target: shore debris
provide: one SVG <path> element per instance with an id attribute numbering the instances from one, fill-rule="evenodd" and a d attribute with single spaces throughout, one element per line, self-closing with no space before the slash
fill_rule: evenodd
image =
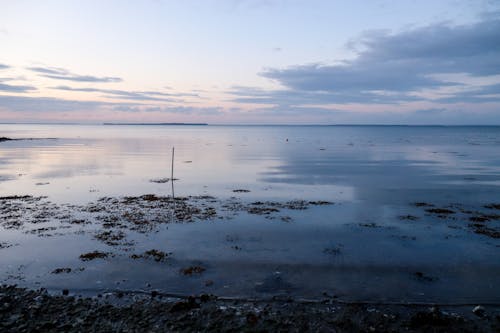
<path id="1" fill-rule="evenodd" d="M 150 258 L 157 262 L 161 262 L 165 261 L 168 257 L 172 255 L 172 253 L 167 253 L 159 250 L 153 249 L 151 250 L 146 251 L 142 254 L 136 255 L 138 254 L 133 254 L 129 257 L 133 259 L 138 259 L 142 258 L 146 259 L 150 259 Z"/>
<path id="2" fill-rule="evenodd" d="M 109 255 L 109 253 L 97 251 L 98 250 L 91 252 L 83 254 L 82 254 L 78 257 L 83 261 L 88 261 L 96 259 L 103 259 L 108 257 Z"/>
<path id="3" fill-rule="evenodd" d="M 186 275 L 190 276 L 196 274 L 200 274 L 207 270 L 206 269 L 206 268 L 199 266 L 188 266 L 190 267 L 183 268 L 179 271 L 184 275 Z"/>

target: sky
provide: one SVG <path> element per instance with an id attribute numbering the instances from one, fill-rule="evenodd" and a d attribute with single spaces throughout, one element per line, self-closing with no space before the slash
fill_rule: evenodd
<path id="1" fill-rule="evenodd" d="M 153 0 L 135 1 L 113 0 L 52 1 L 0 0 L 0 122 L 39 123 L 164 122 L 204 122 L 212 124 L 387 124 L 500 125 L 500 2 L 495 0 L 365 0 L 331 1 L 307 0 Z"/>

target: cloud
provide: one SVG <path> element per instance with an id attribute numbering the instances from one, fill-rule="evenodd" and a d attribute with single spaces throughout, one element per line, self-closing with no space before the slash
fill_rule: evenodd
<path id="1" fill-rule="evenodd" d="M 471 90 L 462 92 L 459 94 L 454 95 L 437 99 L 438 102 L 445 103 L 475 103 L 496 102 L 500 102 L 500 83 L 496 84 L 488 85 Z"/>
<path id="2" fill-rule="evenodd" d="M 17 85 L 7 84 L 4 82 L 23 80 L 25 80 L 24 77 L 14 77 L 16 78 L 8 77 L 0 77 L 0 92 L 17 93 L 23 93 L 38 90 L 35 87 L 27 85 Z M 9 66 L 0 64 L 0 69 L 7 68 L 9 68 Z"/>
<path id="3" fill-rule="evenodd" d="M 110 89 L 88 88 L 76 88 L 65 86 L 58 86 L 56 87 L 52 87 L 52 89 L 67 91 L 90 92 L 94 92 L 106 94 L 105 97 L 131 100 L 146 101 L 178 102 L 181 102 L 182 100 L 168 97 L 173 95 L 173 94 L 151 91 L 139 91 L 139 92 L 120 90 Z"/>
<path id="4" fill-rule="evenodd" d="M 93 101 L 80 101 L 46 97 L 30 97 L 24 96 L 0 95 L 0 109 L 5 109 L 9 111 L 20 112 L 36 112 L 40 113 L 51 112 L 60 112 L 79 111 L 83 110 L 90 111 L 94 111 L 99 108 L 104 106 L 108 103 Z"/>
<path id="5" fill-rule="evenodd" d="M 88 75 L 80 75 L 72 73 L 67 70 L 62 68 L 50 67 L 28 67 L 27 69 L 37 73 L 41 76 L 53 79 L 60 80 L 64 80 L 78 82 L 93 82 L 100 83 L 119 82 L 124 81 L 120 78 L 116 77 L 99 77 Z"/>
<path id="6" fill-rule="evenodd" d="M 175 106 L 162 106 L 146 105 L 135 103 L 118 103 L 95 101 L 82 101 L 65 99 L 48 97 L 33 97 L 9 95 L 0 95 L 0 110 L 22 113 L 25 112 L 37 113 L 41 115 L 46 113 L 51 114 L 61 112 L 75 112 L 98 113 L 102 111 L 113 111 L 133 113 L 141 113 L 145 112 L 152 113 L 165 113 L 191 115 L 216 115 L 221 113 L 224 109 L 217 107 L 197 107 Z"/>
<path id="7" fill-rule="evenodd" d="M 194 97 L 199 97 L 199 94 L 189 93 L 170 93 L 155 91 L 131 91 L 112 89 L 86 88 L 77 88 L 66 86 L 57 86 L 51 88 L 53 89 L 67 91 L 90 92 L 94 92 L 106 94 L 105 97 L 124 99 L 142 101 L 151 101 L 174 102 L 182 102 L 182 100 L 175 97 L 183 97 L 187 96 Z"/>
<path id="8" fill-rule="evenodd" d="M 3 64 L 0 63 L 0 71 L 2 69 L 6 69 L 10 67 L 10 66 Z"/>
<path id="9" fill-rule="evenodd" d="M 9 79 L 0 79 L 0 92 L 21 93 L 37 90 L 36 88 L 32 86 L 22 85 L 12 85 L 3 83 L 1 83 Z"/>
<path id="10" fill-rule="evenodd" d="M 298 66 L 282 69 L 270 69 L 260 73 L 264 77 L 275 80 L 287 87 L 300 90 L 349 91 L 354 89 L 359 91 L 374 90 L 408 91 L 446 84 L 428 75 L 442 73 L 466 73 L 477 76 L 486 76 L 500 73 L 500 19 L 497 19 L 465 26 L 452 27 L 440 24 L 396 34 L 378 33 L 366 33 L 357 42 L 362 50 L 354 60 L 346 61 L 339 65 L 327 65 L 315 64 Z"/>
<path id="11" fill-rule="evenodd" d="M 270 79 L 280 84 L 284 88 L 275 90 L 263 90 L 245 87 L 235 87 L 229 93 L 235 102 L 277 105 L 281 106 L 314 103 L 332 103 L 336 104 L 357 103 L 398 103 L 422 100 L 434 100 L 429 96 L 425 96 L 424 91 L 454 87 L 468 88 L 466 83 L 443 79 L 442 75 L 461 74 L 473 78 L 481 78 L 500 75 L 500 17 L 487 15 L 483 21 L 467 25 L 452 26 L 445 24 L 437 24 L 398 33 L 377 32 L 368 32 L 347 45 L 358 53 L 355 58 L 330 65 L 318 63 L 293 66 L 284 68 L 267 68 L 259 74 L 263 77 Z M 488 85 L 483 85 L 469 89 L 456 89 L 455 93 L 442 98 L 441 102 L 468 101 L 477 103 L 498 101 L 498 97 L 488 95 L 488 91 L 497 89 Z"/>
<path id="12" fill-rule="evenodd" d="M 341 92 L 315 91 L 308 91 L 291 89 L 275 90 L 267 90 L 254 87 L 245 87 L 236 86 L 227 92 L 232 96 L 231 101 L 239 103 L 250 104 L 281 105 L 279 106 L 293 106 L 307 104 L 341 104 L 354 102 L 358 103 L 383 104 L 395 104 L 403 102 L 407 102 L 423 100 L 423 98 L 402 93 L 395 92 L 371 91 L 345 91 Z"/>

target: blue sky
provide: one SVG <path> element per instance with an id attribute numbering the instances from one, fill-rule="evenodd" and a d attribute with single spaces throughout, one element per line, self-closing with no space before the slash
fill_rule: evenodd
<path id="1" fill-rule="evenodd" d="M 275 123 L 299 123 L 332 124 L 338 123 L 399 124 L 500 124 L 500 5 L 495 1 L 425 1 L 307 1 L 251 0 L 160 1 L 17 1 L 0 1 L 0 122 L 101 122 L 105 121 L 144 122 Z"/>

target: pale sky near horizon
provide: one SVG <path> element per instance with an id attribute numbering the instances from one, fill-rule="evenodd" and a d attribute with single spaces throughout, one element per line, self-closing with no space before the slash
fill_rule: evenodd
<path id="1" fill-rule="evenodd" d="M 496 1 L 425 0 L 363 1 L 226 0 L 156 1 L 50 1 L 0 0 L 0 122 L 170 122 L 324 124 L 346 123 L 389 124 L 500 124 L 500 4 Z"/>

